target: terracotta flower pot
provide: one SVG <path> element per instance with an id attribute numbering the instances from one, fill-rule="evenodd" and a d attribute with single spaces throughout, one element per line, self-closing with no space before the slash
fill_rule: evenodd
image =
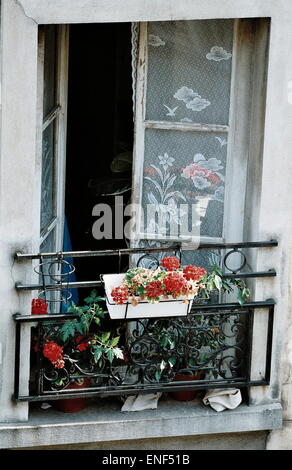
<path id="1" fill-rule="evenodd" d="M 170 397 L 178 401 L 190 401 L 197 397 L 198 391 L 199 390 L 180 390 L 178 391 L 174 391 L 169 393 Z M 173 381 L 188 381 L 199 380 L 204 378 L 204 373 L 202 372 L 198 372 L 194 374 L 186 373 L 177 373 L 174 377 Z"/>
<path id="2" fill-rule="evenodd" d="M 87 402 L 87 398 L 72 398 L 68 399 L 63 399 L 54 401 L 54 406 L 56 409 L 65 413 L 69 413 L 78 412 L 82 410 L 86 407 Z M 71 382 L 71 383 L 67 385 L 66 389 L 68 390 L 89 387 L 90 383 L 90 379 L 85 377 L 82 381 L 78 382 Z"/>

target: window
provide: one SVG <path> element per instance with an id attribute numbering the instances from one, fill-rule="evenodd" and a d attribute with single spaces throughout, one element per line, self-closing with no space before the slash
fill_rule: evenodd
<path id="1" fill-rule="evenodd" d="M 259 114 L 264 106 L 264 93 L 259 93 L 259 79 L 265 84 L 266 54 L 268 42 L 268 21 L 256 20 L 230 20 L 167 21 L 142 24 L 140 28 L 140 44 L 138 66 L 136 125 L 136 149 L 134 164 L 133 202 L 143 207 L 143 213 L 139 216 L 132 242 L 133 246 L 146 240 L 166 241 L 172 239 L 183 241 L 197 240 L 200 234 L 200 243 L 208 242 L 239 241 L 249 237 L 246 221 L 250 219 L 253 208 L 250 202 L 259 191 L 259 185 L 250 185 L 249 181 L 255 168 L 259 169 L 261 158 L 261 137 L 263 130 L 264 116 Z M 204 255 L 196 254 L 196 262 L 202 264 L 215 264 L 217 253 L 213 251 Z M 253 141 L 254 130 L 251 126 L 251 116 L 257 128 L 257 139 Z M 190 243 L 184 243 L 185 248 L 190 249 Z"/>

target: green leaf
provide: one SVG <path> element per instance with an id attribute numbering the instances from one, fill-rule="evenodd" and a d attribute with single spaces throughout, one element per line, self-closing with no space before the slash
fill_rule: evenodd
<path id="1" fill-rule="evenodd" d="M 156 381 L 158 381 L 159 382 L 161 377 L 161 373 L 160 370 L 157 370 L 155 373 L 155 377 Z"/>
<path id="2" fill-rule="evenodd" d="M 163 359 L 160 364 L 160 370 L 163 371 L 166 367 L 167 364 Z"/>
<path id="3" fill-rule="evenodd" d="M 103 348 L 99 346 L 95 346 L 93 350 L 93 354 L 95 362 L 98 362 L 101 357 L 103 352 Z"/>
<path id="4" fill-rule="evenodd" d="M 214 277 L 214 281 L 215 285 L 218 290 L 221 290 L 222 286 L 222 281 L 221 277 L 216 274 Z"/>
<path id="5" fill-rule="evenodd" d="M 245 298 L 242 291 L 240 290 L 239 290 L 237 295 L 237 299 L 240 305 L 243 305 L 245 300 Z"/>
<path id="6" fill-rule="evenodd" d="M 87 328 L 85 324 L 81 321 L 80 322 L 76 322 L 76 329 L 79 333 L 83 335 L 84 334 L 87 332 Z"/>
<path id="7" fill-rule="evenodd" d="M 172 368 L 174 366 L 176 362 L 176 358 L 175 357 L 173 358 L 169 358 L 168 361 L 169 364 Z"/>
<path id="8" fill-rule="evenodd" d="M 166 347 L 168 343 L 168 339 L 166 335 L 165 335 L 161 338 L 160 345 L 162 347 Z"/>
<path id="9" fill-rule="evenodd" d="M 78 326 L 78 322 L 76 320 L 70 321 L 72 320 L 68 320 L 62 325 L 59 331 L 60 333 L 60 335 L 63 341 L 67 341 L 70 337 L 74 337 L 75 335 L 76 327 Z"/>
<path id="10" fill-rule="evenodd" d="M 107 333 L 103 333 L 103 335 L 101 337 L 101 342 L 103 343 L 107 343 L 108 339 L 109 340 L 111 333 L 112 332 L 105 332 Z"/>
<path id="11" fill-rule="evenodd" d="M 119 359 L 124 359 L 124 355 L 122 350 L 119 348 L 114 348 L 113 351 L 115 357 Z"/>
<path id="12" fill-rule="evenodd" d="M 110 346 L 114 347 L 117 346 L 118 343 L 120 338 L 118 337 L 113 338 L 110 342 Z"/>
<path id="13" fill-rule="evenodd" d="M 64 383 L 63 379 L 59 379 L 53 382 L 55 384 L 53 385 L 62 386 Z"/>
<path id="14" fill-rule="evenodd" d="M 146 292 L 146 290 L 143 286 L 139 286 L 136 291 L 138 292 L 136 293 L 140 296 L 144 296 Z"/>
<path id="15" fill-rule="evenodd" d="M 107 353 L 107 357 L 110 363 L 112 363 L 112 362 L 114 358 L 114 354 L 113 349 L 108 349 L 106 355 Z"/>

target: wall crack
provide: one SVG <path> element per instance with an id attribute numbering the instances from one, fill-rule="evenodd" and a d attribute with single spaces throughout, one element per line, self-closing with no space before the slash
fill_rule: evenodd
<path id="1" fill-rule="evenodd" d="M 38 25 L 37 21 L 32 17 L 27 14 L 25 9 L 21 1 L 22 0 L 14 0 L 15 4 L 20 7 L 20 8 L 25 16 L 29 19 L 33 21 L 36 25 Z"/>

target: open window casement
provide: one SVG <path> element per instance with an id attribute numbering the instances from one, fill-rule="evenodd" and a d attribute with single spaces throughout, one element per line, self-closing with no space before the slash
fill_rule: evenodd
<path id="1" fill-rule="evenodd" d="M 68 65 L 68 26 L 62 25 L 47 25 L 39 28 L 38 63 L 38 105 L 39 125 L 38 132 L 40 172 L 39 181 L 40 189 L 40 230 L 39 249 L 41 253 L 59 252 L 63 249 L 65 191 L 66 136 Z M 35 266 L 36 272 L 41 275 L 40 280 L 42 284 L 48 282 L 49 277 L 46 271 L 46 265 L 45 261 L 43 265 Z M 54 295 L 52 294 L 49 299 L 52 303 L 50 310 L 54 310 Z M 55 265 L 56 275 L 59 268 Z"/>
<path id="2" fill-rule="evenodd" d="M 65 177 L 66 133 L 67 90 L 68 70 L 68 27 L 64 26 L 48 25 L 40 29 L 39 36 L 39 107 L 40 119 L 42 123 L 41 136 L 41 196 L 40 219 L 40 251 L 45 252 L 58 251 L 62 249 L 63 241 L 64 211 Z"/>
<path id="3" fill-rule="evenodd" d="M 181 241 L 183 249 L 189 250 L 205 242 L 241 241 L 246 234 L 244 227 L 246 198 L 259 188 L 248 188 L 247 173 L 249 159 L 249 172 L 260 158 L 260 145 L 250 146 L 251 134 L 251 112 L 255 121 L 264 93 L 259 94 L 258 103 L 252 99 L 256 94 L 256 78 L 265 68 L 264 59 L 260 65 L 255 60 L 259 50 L 267 48 L 267 22 L 259 20 L 234 20 L 230 19 L 154 22 L 140 24 L 140 43 L 137 73 L 136 116 L 134 163 L 133 202 L 140 211 L 132 237 L 132 244 L 171 241 Z M 214 264 L 215 259 L 209 259 L 207 264 Z"/>

